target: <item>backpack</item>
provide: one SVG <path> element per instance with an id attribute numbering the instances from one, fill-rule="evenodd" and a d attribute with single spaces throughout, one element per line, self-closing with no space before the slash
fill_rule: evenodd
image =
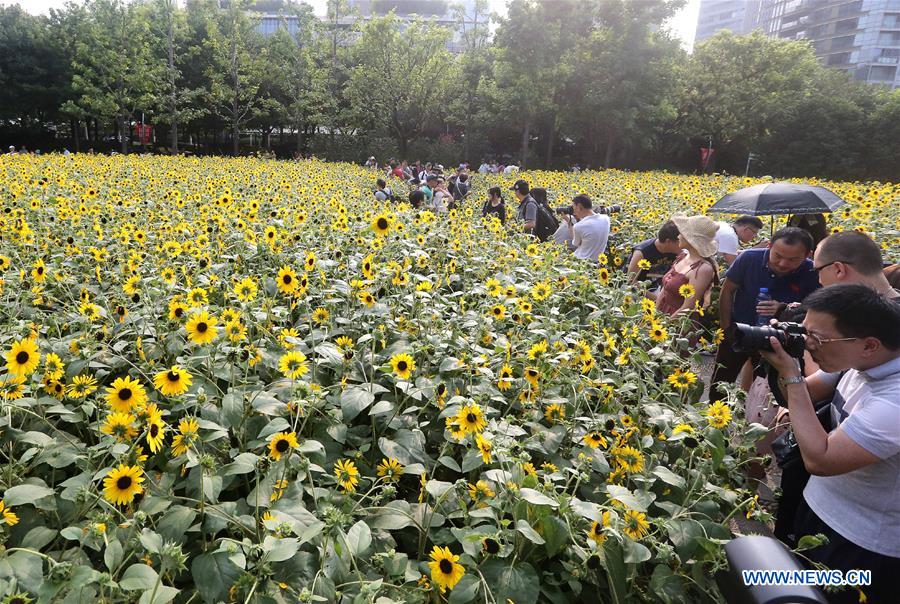
<path id="1" fill-rule="evenodd" d="M 373 191 L 373 195 L 379 192 L 383 193 L 386 197 L 385 201 L 392 202 L 396 202 L 400 199 L 393 193 L 392 188 L 386 187 L 380 191 Z"/>
<path id="2" fill-rule="evenodd" d="M 557 230 L 559 226 L 559 222 L 549 207 L 544 204 L 534 201 L 537 207 L 536 224 L 535 222 L 534 234 L 540 241 L 544 242 L 551 238 Z"/>

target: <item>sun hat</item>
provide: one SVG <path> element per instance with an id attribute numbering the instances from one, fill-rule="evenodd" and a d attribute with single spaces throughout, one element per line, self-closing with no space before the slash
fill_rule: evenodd
<path id="1" fill-rule="evenodd" d="M 708 258 L 714 256 L 718 250 L 718 243 L 715 239 L 718 228 L 716 222 L 705 216 L 700 215 L 688 217 L 683 215 L 674 215 L 672 220 L 678 228 L 681 236 L 694 247 L 698 254 L 704 258 Z"/>

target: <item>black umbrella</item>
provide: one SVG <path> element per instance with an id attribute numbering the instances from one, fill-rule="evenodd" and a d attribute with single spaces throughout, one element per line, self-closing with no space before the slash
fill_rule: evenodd
<path id="1" fill-rule="evenodd" d="M 722 197 L 708 211 L 714 213 L 757 215 L 787 215 L 829 213 L 847 203 L 825 187 L 778 182 L 756 185 L 737 190 Z"/>

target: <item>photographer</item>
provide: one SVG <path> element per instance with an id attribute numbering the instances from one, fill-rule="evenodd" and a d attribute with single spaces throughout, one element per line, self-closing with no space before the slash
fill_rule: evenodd
<path id="1" fill-rule="evenodd" d="M 733 383 L 738 376 L 744 363 L 752 356 L 748 353 L 735 351 L 733 347 L 733 323 L 739 322 L 754 325 L 779 315 L 790 303 L 799 302 L 819 287 L 818 277 L 808 256 L 812 249 L 812 237 L 805 231 L 792 227 L 785 227 L 775 232 L 767 249 L 749 249 L 740 254 L 726 273 L 719 301 L 720 326 L 726 335 L 718 348 L 715 359 L 716 367 L 711 378 L 710 401 L 714 402 L 722 399 L 724 395 L 717 386 L 719 382 Z M 769 300 L 759 300 L 762 288 L 768 289 Z"/>
<path id="2" fill-rule="evenodd" d="M 852 284 L 826 287 L 810 295 L 804 302 L 807 313 L 804 322 L 806 348 L 822 370 L 804 380 L 798 363 L 773 336 L 769 341 L 772 351 L 760 353 L 778 373 L 782 393 L 787 400 L 793 433 L 805 466 L 811 475 L 794 522 L 795 537 L 823 533 L 829 542 L 805 553 L 810 559 L 837 570 L 864 569 L 872 571 L 872 584 L 862 588 L 870 604 L 896 601 L 894 588 L 900 568 L 900 308 L 866 285 Z M 818 418 L 812 401 L 829 400 L 834 431 L 826 431 Z M 857 602 L 858 593 L 847 590 L 828 596 L 832 602 Z"/>
<path id="3" fill-rule="evenodd" d="M 597 214 L 593 211 L 591 199 L 585 193 L 573 197 L 571 212 L 562 215 L 567 227 L 574 251 L 574 257 L 589 260 L 596 262 L 600 254 L 605 252 L 610 230 L 610 222 L 609 217 L 603 214 Z"/>
<path id="4" fill-rule="evenodd" d="M 530 194 L 530 188 L 528 182 L 520 179 L 516 181 L 511 189 L 519 203 L 516 219 L 523 223 L 522 228 L 527 234 L 532 234 L 537 222 L 538 205 L 536 201 Z"/>

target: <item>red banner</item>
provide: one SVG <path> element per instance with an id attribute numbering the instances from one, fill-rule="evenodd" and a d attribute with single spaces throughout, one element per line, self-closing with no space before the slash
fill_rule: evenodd
<path id="1" fill-rule="evenodd" d="M 147 144 L 151 142 L 153 129 L 152 125 L 146 124 L 135 124 L 135 136 L 138 141 L 142 144 Z"/>
<path id="2" fill-rule="evenodd" d="M 709 147 L 705 147 L 700 149 L 701 159 L 701 169 L 706 172 L 713 158 L 715 150 Z"/>

